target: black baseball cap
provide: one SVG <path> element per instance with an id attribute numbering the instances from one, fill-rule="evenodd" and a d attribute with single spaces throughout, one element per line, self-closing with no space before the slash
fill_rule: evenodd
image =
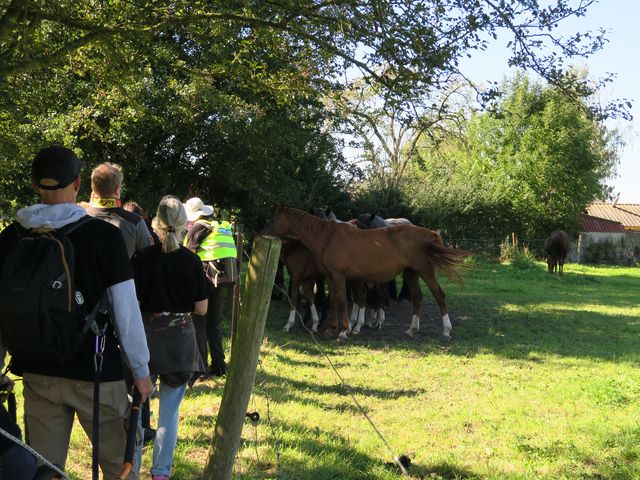
<path id="1" fill-rule="evenodd" d="M 73 182 L 78 175 L 83 164 L 72 150 L 59 146 L 52 146 L 40 150 L 36 155 L 32 163 L 32 180 L 38 187 L 47 190 L 55 190 L 64 188 Z M 40 182 L 44 179 L 51 179 L 57 181 L 57 185 L 44 185 Z"/>

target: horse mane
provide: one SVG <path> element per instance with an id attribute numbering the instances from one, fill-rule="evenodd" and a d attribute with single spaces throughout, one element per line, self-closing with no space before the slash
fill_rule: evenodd
<path id="1" fill-rule="evenodd" d="M 290 207 L 284 207 L 283 205 L 282 209 L 290 219 L 293 226 L 296 230 L 299 228 L 312 235 L 324 235 L 333 233 L 336 223 L 330 220 L 322 219 L 310 213 Z"/>

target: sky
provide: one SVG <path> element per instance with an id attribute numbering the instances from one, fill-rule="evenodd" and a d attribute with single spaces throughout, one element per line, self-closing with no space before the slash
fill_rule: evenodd
<path id="1" fill-rule="evenodd" d="M 599 77 L 608 72 L 615 73 L 618 77 L 600 94 L 603 103 L 609 100 L 626 98 L 632 102 L 631 112 L 634 118 L 632 122 L 621 120 L 608 122 L 606 127 L 619 129 L 625 144 L 619 151 L 618 175 L 607 182 L 613 189 L 614 195 L 620 194 L 619 203 L 640 203 L 640 23 L 640 3 L 636 0 L 601 0 L 599 3 L 591 6 L 587 15 L 560 27 L 558 31 L 570 33 L 577 31 L 605 29 L 609 41 L 601 51 L 589 58 L 576 60 L 575 66 L 587 66 L 591 77 Z M 487 51 L 476 54 L 461 65 L 463 71 L 475 82 L 500 81 L 506 75 L 511 74 L 506 62 L 509 52 L 506 47 L 507 37 L 503 41 L 499 38 Z"/>

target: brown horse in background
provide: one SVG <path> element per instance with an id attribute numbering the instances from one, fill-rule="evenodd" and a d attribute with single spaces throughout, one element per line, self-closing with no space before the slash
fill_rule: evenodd
<path id="1" fill-rule="evenodd" d="M 411 336 L 418 331 L 421 297 L 419 277 L 423 279 L 432 293 L 439 307 L 442 317 L 444 339 L 450 339 L 451 326 L 444 294 L 436 278 L 437 269 L 455 282 L 462 283 L 459 271 L 465 258 L 471 253 L 438 244 L 439 235 L 431 230 L 411 225 L 406 225 L 370 230 L 362 230 L 348 223 L 338 223 L 319 219 L 311 214 L 288 207 L 278 207 L 271 224 L 265 229 L 265 233 L 271 233 L 281 237 L 292 237 L 298 239 L 313 253 L 322 269 L 327 272 L 332 283 L 332 309 L 342 315 L 342 329 L 339 334 L 339 339 L 347 338 L 349 327 L 349 317 L 347 311 L 346 278 L 376 283 L 389 281 L 403 271 L 410 289 L 413 306 L 413 316 L 407 333 Z M 333 326 L 337 329 L 337 319 L 332 319 Z"/>
<path id="2" fill-rule="evenodd" d="M 559 275 L 563 276 L 563 268 L 570 246 L 570 240 L 568 234 L 563 230 L 559 229 L 552 232 L 545 241 L 544 247 L 547 254 L 548 273 L 552 274 L 557 271 Z"/>

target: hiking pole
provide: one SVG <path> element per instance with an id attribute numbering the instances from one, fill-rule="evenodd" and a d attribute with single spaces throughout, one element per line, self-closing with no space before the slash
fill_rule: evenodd
<path id="1" fill-rule="evenodd" d="M 134 386 L 133 393 L 133 400 L 130 413 L 129 422 L 129 428 L 128 432 L 122 471 L 118 479 L 123 480 L 126 478 L 131 470 L 133 463 L 133 458 L 135 453 L 136 437 L 139 414 L 141 406 L 141 396 L 137 389 Z"/>

